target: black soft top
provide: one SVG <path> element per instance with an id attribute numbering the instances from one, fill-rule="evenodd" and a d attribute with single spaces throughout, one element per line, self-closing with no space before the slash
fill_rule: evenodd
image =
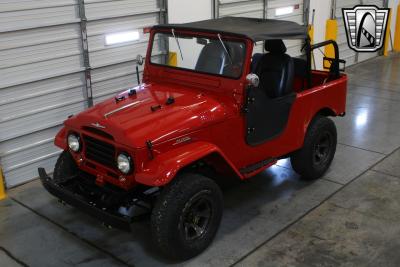
<path id="1" fill-rule="evenodd" d="M 182 24 L 167 24 L 154 26 L 153 29 L 170 29 L 172 28 L 176 30 L 182 29 L 183 30 L 194 30 L 198 31 L 234 35 L 251 39 L 255 42 L 273 39 L 306 39 L 308 35 L 306 26 L 302 26 L 294 22 L 282 20 L 263 19 L 239 17 L 223 17 L 225 18 L 214 19 Z"/>

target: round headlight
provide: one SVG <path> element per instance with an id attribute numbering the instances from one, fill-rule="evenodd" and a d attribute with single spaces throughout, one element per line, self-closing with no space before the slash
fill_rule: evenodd
<path id="1" fill-rule="evenodd" d="M 127 174 L 131 171 L 131 159 L 128 155 L 124 154 L 119 154 L 117 158 L 117 164 L 118 168 L 122 173 Z"/>
<path id="2" fill-rule="evenodd" d="M 80 142 L 79 136 L 78 136 L 75 134 L 70 134 L 68 137 L 68 145 L 71 150 L 75 152 L 77 152 L 81 149 Z"/>

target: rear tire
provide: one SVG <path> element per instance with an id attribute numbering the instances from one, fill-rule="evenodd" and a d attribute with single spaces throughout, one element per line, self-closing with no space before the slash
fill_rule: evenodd
<path id="1" fill-rule="evenodd" d="M 310 124 L 306 134 L 303 147 L 291 156 L 291 163 L 294 170 L 301 175 L 303 179 L 310 180 L 314 180 L 323 176 L 330 166 L 335 155 L 337 143 L 337 132 L 335 124 L 331 119 L 318 115 L 317 115 Z"/>
<path id="2" fill-rule="evenodd" d="M 222 216 L 223 206 L 222 194 L 216 183 L 212 180 L 198 174 L 183 174 L 173 180 L 170 184 L 165 187 L 157 200 L 151 216 L 151 225 L 153 238 L 156 244 L 162 253 L 169 258 L 176 260 L 187 260 L 199 254 L 207 248 L 214 238 L 219 227 Z"/>

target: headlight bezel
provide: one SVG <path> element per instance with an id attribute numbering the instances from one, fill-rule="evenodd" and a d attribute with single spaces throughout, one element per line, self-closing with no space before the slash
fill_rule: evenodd
<path id="1" fill-rule="evenodd" d="M 82 144 L 81 140 L 80 135 L 74 132 L 70 132 L 67 136 L 67 143 L 69 150 L 75 153 L 79 153 L 82 149 Z M 75 149 L 72 146 L 71 148 L 70 141 L 70 137 L 74 137 L 77 139 L 74 141 L 77 141 L 78 147 L 79 148 Z"/>
<path id="2" fill-rule="evenodd" d="M 124 175 L 128 175 L 132 173 L 134 169 L 133 160 L 132 162 L 132 157 L 126 152 L 120 152 L 119 154 L 118 152 L 116 159 L 117 169 Z M 125 157 L 124 160 L 127 164 L 128 162 L 129 169 L 127 171 L 123 171 L 120 167 L 120 157 Z"/>

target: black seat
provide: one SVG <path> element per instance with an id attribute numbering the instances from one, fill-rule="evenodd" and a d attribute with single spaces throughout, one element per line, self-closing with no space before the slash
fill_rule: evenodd
<path id="1" fill-rule="evenodd" d="M 245 47 L 244 43 L 238 42 L 225 42 L 226 47 L 229 53 L 230 59 L 228 57 L 227 60 L 223 73 L 225 76 L 232 77 L 238 77 L 241 73 L 243 66 L 245 55 Z"/>
<path id="2" fill-rule="evenodd" d="M 263 55 L 262 53 L 255 53 L 254 55 L 253 53 L 251 64 L 251 73 L 256 73 L 256 70 L 257 66 Z"/>
<path id="3" fill-rule="evenodd" d="M 210 42 L 203 47 L 195 67 L 195 70 L 208 73 L 215 74 L 223 74 L 224 66 L 227 59 L 226 53 L 220 42 Z"/>
<path id="4" fill-rule="evenodd" d="M 298 57 L 294 58 L 292 58 L 294 63 L 294 72 L 296 77 L 306 78 L 307 76 L 307 62 L 305 59 Z"/>
<path id="5" fill-rule="evenodd" d="M 308 69 L 307 65 L 307 61 L 305 59 L 298 57 L 297 58 L 293 58 L 294 67 L 294 71 L 295 77 L 301 79 L 302 83 L 301 84 L 301 90 L 304 90 L 306 86 L 307 71 Z"/>
<path id="6" fill-rule="evenodd" d="M 265 43 L 265 50 L 269 52 L 262 56 L 260 60 L 257 65 L 255 73 L 259 76 L 260 80 L 259 88 L 266 90 L 266 94 L 271 98 L 276 98 L 284 96 L 293 92 L 294 69 L 294 65 L 293 60 L 290 56 L 286 54 L 287 49 L 285 45 L 282 40 L 267 40 Z"/>

